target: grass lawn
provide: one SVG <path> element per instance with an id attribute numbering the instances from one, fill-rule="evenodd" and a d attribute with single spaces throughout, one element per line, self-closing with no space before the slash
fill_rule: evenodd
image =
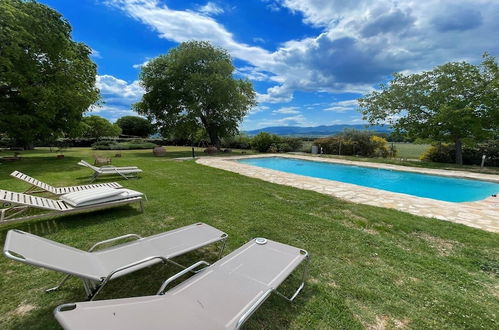
<path id="1" fill-rule="evenodd" d="M 427 150 L 432 146 L 428 144 L 401 143 L 394 143 L 395 146 L 397 151 L 397 156 L 398 158 L 402 158 L 419 159 L 420 156 Z"/>
<path id="2" fill-rule="evenodd" d="M 120 151 L 123 158 L 113 158 L 113 165 L 137 165 L 144 170 L 142 178 L 134 180 L 119 180 L 123 185 L 146 193 L 149 200 L 143 214 L 131 206 L 80 215 L 17 223 L 0 226 L 0 240 L 2 245 L 9 229 L 16 228 L 86 250 L 95 242 L 131 232 L 146 236 L 201 221 L 219 228 L 229 234 L 226 253 L 235 249 L 252 238 L 261 236 L 308 250 L 311 256 L 309 279 L 303 292 L 292 305 L 275 295 L 265 302 L 246 324 L 245 329 L 357 329 L 370 327 L 374 329 L 405 327 L 442 329 L 471 328 L 497 329 L 499 324 L 499 235 L 448 222 L 415 216 L 394 210 L 349 203 L 313 192 L 278 185 L 199 165 L 192 161 L 177 161 L 170 158 L 190 156 L 190 148 L 167 148 L 169 157 L 155 158 L 150 151 Z M 58 304 L 83 300 L 84 292 L 80 283 L 74 278 L 60 291 L 47 294 L 44 289 L 52 286 L 62 278 L 61 274 L 29 266 L 0 256 L 0 329 L 58 328 L 52 312 Z M 16 169 L 55 185 L 86 184 L 90 171 L 75 164 L 82 158 L 91 161 L 92 149 L 69 149 L 64 159 L 55 159 L 55 154 L 42 149 L 23 153 L 24 160 L 0 165 L 0 188 L 21 191 L 27 188 L 26 184 L 9 177 L 9 173 Z M 179 270 L 169 266 L 157 265 L 110 282 L 97 299 L 103 299 L 154 294 L 164 280 Z M 180 262 L 190 264 L 201 258 L 213 260 L 216 254 L 214 247 L 203 253 L 196 253 L 180 258 Z M 116 151 L 101 151 L 101 155 L 114 155 Z M 290 291 L 292 282 L 283 289 Z"/>

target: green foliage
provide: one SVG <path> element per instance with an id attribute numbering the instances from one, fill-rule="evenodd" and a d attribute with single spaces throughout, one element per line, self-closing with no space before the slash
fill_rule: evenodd
<path id="1" fill-rule="evenodd" d="M 140 139 L 135 139 L 128 142 L 118 142 L 114 140 L 108 140 L 98 141 L 92 144 L 92 149 L 97 150 L 122 150 L 145 149 L 151 149 L 157 146 L 155 143 L 148 142 L 144 140 Z"/>
<path id="2" fill-rule="evenodd" d="M 490 166 L 499 166 L 499 140 L 489 140 L 472 146 L 466 145 L 463 146 L 463 164 L 472 165 L 480 165 L 482 160 L 482 156 L 486 155 L 485 165 Z M 453 163 L 455 160 L 455 149 L 452 144 L 438 143 L 433 145 L 425 152 L 421 156 L 421 160 L 443 163 Z"/>
<path id="3" fill-rule="evenodd" d="M 247 149 L 251 149 L 251 139 L 249 136 L 242 134 L 238 135 L 229 137 L 224 137 L 221 142 L 221 146 L 224 148 Z"/>
<path id="4" fill-rule="evenodd" d="M 135 109 L 140 113 L 157 122 L 163 134 L 178 136 L 177 131 L 181 130 L 184 137 L 186 132 L 196 132 L 199 128 L 203 128 L 209 137 L 212 144 L 218 147 L 222 137 L 231 136 L 237 133 L 239 124 L 252 106 L 256 104 L 254 91 L 250 81 L 234 79 L 232 75 L 235 69 L 227 51 L 213 46 L 209 42 L 190 41 L 181 43 L 178 47 L 171 49 L 168 54 L 157 57 L 141 68 L 140 79 L 145 91 L 141 101 L 134 105 Z"/>
<path id="5" fill-rule="evenodd" d="M 389 147 L 386 139 L 374 135 L 374 133 L 370 131 L 362 131 L 352 129 L 354 130 L 347 130 L 335 136 L 322 138 L 315 140 L 314 144 L 323 148 L 324 153 L 328 154 L 343 155 L 357 155 L 367 157 L 388 157 L 389 155 L 394 156 L 396 152 L 396 150 Z"/>
<path id="6" fill-rule="evenodd" d="M 302 147 L 303 143 L 302 139 L 298 138 L 288 137 L 281 137 L 277 135 L 265 132 L 261 132 L 253 137 L 251 140 L 251 148 L 260 152 L 271 152 L 269 153 L 286 152 L 299 151 Z"/>
<path id="7" fill-rule="evenodd" d="M 83 137 L 94 138 L 111 137 L 118 136 L 122 133 L 120 127 L 115 124 L 110 123 L 108 120 L 100 116 L 92 115 L 93 116 L 84 117 L 82 121 L 83 128 L 81 125 L 82 135 Z"/>
<path id="8" fill-rule="evenodd" d="M 390 123 L 398 132 L 406 132 L 409 137 L 431 138 L 435 141 L 450 142 L 455 144 L 457 163 L 462 164 L 462 141 L 483 141 L 498 132 L 499 121 L 499 64 L 496 58 L 485 54 L 483 62 L 479 65 L 474 65 L 464 62 L 448 63 L 426 72 L 408 75 L 397 73 L 389 84 L 380 86 L 381 91 L 375 91 L 358 100 L 364 118 L 372 124 L 379 124 Z"/>
<path id="9" fill-rule="evenodd" d="M 59 13 L 48 7 L 33 1 L 7 0 L 0 0 L 0 131 L 8 134 L 18 146 L 31 147 L 36 140 L 54 140 L 58 137 L 70 134 L 78 125 L 84 112 L 99 99 L 99 91 L 95 88 L 96 66 L 90 59 L 91 49 L 82 43 L 71 40 L 71 26 Z"/>
<path id="10" fill-rule="evenodd" d="M 125 116 L 118 119 L 115 123 L 122 129 L 122 134 L 126 135 L 143 137 L 147 137 L 153 133 L 154 133 L 154 127 L 150 121 L 141 117 L 135 116 Z"/>
<path id="11" fill-rule="evenodd" d="M 278 149 L 276 145 L 280 142 L 281 142 L 281 138 L 279 136 L 265 132 L 261 132 L 252 138 L 252 140 L 251 144 L 252 148 L 260 152 L 277 152 Z M 269 150 L 272 145 L 274 145 L 274 147 L 270 150 Z"/>

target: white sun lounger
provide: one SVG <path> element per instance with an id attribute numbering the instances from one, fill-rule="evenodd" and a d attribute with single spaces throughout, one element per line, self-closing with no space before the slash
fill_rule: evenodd
<path id="1" fill-rule="evenodd" d="M 143 211 L 143 204 L 144 194 L 130 189 L 115 189 L 107 187 L 102 187 L 89 190 L 74 192 L 60 196 L 57 200 L 20 193 L 0 189 L 0 201 L 3 204 L 0 210 L 0 224 L 10 222 L 33 219 L 62 215 L 84 211 L 90 211 L 128 204 L 136 202 L 140 204 L 141 211 Z M 37 209 L 46 211 L 38 214 L 26 216 L 21 215 L 30 209 Z"/>
<path id="2" fill-rule="evenodd" d="M 137 175 L 143 171 L 136 166 L 128 167 L 116 167 L 111 165 L 99 167 L 92 165 L 82 159 L 78 164 L 85 167 L 92 169 L 94 172 L 90 180 L 92 183 L 96 178 L 101 175 L 119 175 L 126 179 L 139 176 Z"/>
<path id="3" fill-rule="evenodd" d="M 95 243 L 87 252 L 77 249 L 34 235 L 18 230 L 10 230 L 7 235 L 4 247 L 4 254 L 11 259 L 35 266 L 61 272 L 67 275 L 59 285 L 46 291 L 54 291 L 61 287 L 71 275 L 80 278 L 83 282 L 87 296 L 91 300 L 99 293 L 108 281 L 160 262 L 169 263 L 185 268 L 171 259 L 186 253 L 216 242 L 222 242 L 220 256 L 224 246 L 227 234 L 202 222 L 152 236 L 143 238 L 135 234 L 130 234 Z M 97 251 L 93 251 L 97 246 L 129 238 L 137 240 Z"/>
<path id="4" fill-rule="evenodd" d="M 202 265 L 209 265 L 202 260 L 165 281 L 156 296 L 150 296 L 66 304 L 57 307 L 54 312 L 56 318 L 64 329 L 187 329 L 238 329 L 267 298 L 274 292 L 290 301 L 294 300 L 303 287 L 307 268 L 305 264 L 301 285 L 289 299 L 275 290 L 297 267 L 301 262 L 309 259 L 306 251 L 280 243 L 260 238 L 251 241 L 210 266 L 203 269 L 196 274 L 172 289 L 166 291 L 167 285 L 177 278 Z"/>
<path id="5" fill-rule="evenodd" d="M 120 184 L 116 182 L 93 184 L 83 185 L 63 187 L 54 187 L 29 176 L 23 173 L 18 171 L 13 171 L 10 175 L 15 178 L 25 182 L 31 185 L 31 187 L 23 193 L 38 193 L 47 192 L 51 193 L 55 195 L 61 195 L 69 193 L 78 191 L 98 188 L 102 187 L 119 188 L 123 188 Z"/>

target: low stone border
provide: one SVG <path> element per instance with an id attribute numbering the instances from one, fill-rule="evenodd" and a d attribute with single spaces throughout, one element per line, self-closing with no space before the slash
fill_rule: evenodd
<path id="1" fill-rule="evenodd" d="M 338 159 L 284 154 L 266 154 L 262 155 L 227 157 L 207 157 L 196 160 L 197 163 L 241 174 L 249 177 L 261 179 L 270 182 L 318 192 L 352 202 L 381 207 L 391 208 L 421 216 L 430 217 L 462 224 L 489 231 L 499 233 L 499 197 L 490 197 L 481 201 L 458 203 L 448 202 L 382 190 L 336 181 L 305 176 L 273 170 L 236 162 L 237 159 L 269 157 L 283 157 L 369 167 L 372 167 L 428 174 L 499 182 L 499 177 L 495 175 L 458 171 L 418 168 L 379 163 L 359 162 Z"/>

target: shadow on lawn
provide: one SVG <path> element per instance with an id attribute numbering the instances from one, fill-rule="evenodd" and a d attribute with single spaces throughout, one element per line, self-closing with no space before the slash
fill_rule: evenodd
<path id="1" fill-rule="evenodd" d="M 78 228 L 100 224 L 104 221 L 117 221 L 124 218 L 137 216 L 142 214 L 137 206 L 127 205 L 123 206 L 94 211 L 93 212 L 69 215 L 53 218 L 7 223 L 0 228 L 0 242 L 3 246 L 8 231 L 12 229 L 16 229 L 30 233 L 39 236 L 44 236 L 52 234 L 62 230 Z M 89 242 L 92 244 L 96 242 Z"/>

